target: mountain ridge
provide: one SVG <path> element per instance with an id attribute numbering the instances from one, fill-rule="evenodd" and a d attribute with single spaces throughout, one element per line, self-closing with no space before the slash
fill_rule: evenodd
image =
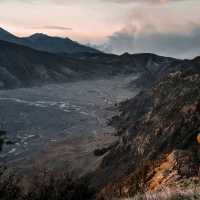
<path id="1" fill-rule="evenodd" d="M 5 41 L 14 43 L 36 49 L 36 50 L 45 51 L 52 53 L 68 53 L 68 54 L 88 52 L 89 53 L 101 53 L 99 50 L 80 44 L 68 38 L 55 37 L 46 35 L 47 34 L 40 33 L 36 33 L 26 37 L 18 37 L 7 31 L 2 28 L 0 28 L 0 40 L 4 40 Z"/>
<path id="2" fill-rule="evenodd" d="M 68 81 L 72 81 L 84 79 L 105 77 L 109 77 L 117 75 L 130 74 L 137 74 L 142 77 L 144 73 L 147 77 L 152 76 L 149 74 L 155 73 L 165 66 L 166 68 L 175 62 L 182 62 L 175 59 L 149 54 L 142 54 L 130 55 L 128 54 L 120 56 L 116 55 L 99 53 L 82 53 L 74 55 L 70 54 L 58 54 L 40 51 L 21 45 L 0 40 L 0 75 L 1 89 L 24 87 L 28 87 L 51 83 L 59 83 Z"/>

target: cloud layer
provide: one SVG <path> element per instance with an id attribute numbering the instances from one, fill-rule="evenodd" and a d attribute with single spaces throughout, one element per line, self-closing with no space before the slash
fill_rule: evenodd
<path id="1" fill-rule="evenodd" d="M 148 33 L 143 33 L 138 35 L 134 35 L 130 33 L 126 32 L 119 32 L 112 35 L 109 39 L 105 46 L 102 48 L 108 52 L 120 54 L 125 52 L 136 53 L 140 53 L 144 52 L 149 53 L 154 53 L 167 56 L 171 56 L 181 58 L 191 58 L 200 55 L 200 27 L 193 29 L 189 34 L 173 33 L 154 33 L 156 32 Z"/>
<path id="2" fill-rule="evenodd" d="M 126 19 L 124 26 L 121 30 L 117 31 L 110 36 L 107 41 L 102 47 L 108 52 L 116 53 L 120 54 L 126 52 L 134 53 L 149 52 L 155 53 L 168 56 L 174 56 L 184 58 L 194 57 L 195 56 L 200 55 L 200 14 L 198 8 L 200 6 L 200 2 L 196 2 L 195 0 L 191 1 L 190 2 L 186 0 L 187 3 L 177 4 L 169 4 L 153 6 L 151 5 L 140 5 L 133 7 Z"/>
<path id="3" fill-rule="evenodd" d="M 200 54 L 199 50 L 200 26 L 200 14 L 199 10 L 200 4 L 200 0 L 0 0 L 0 22 L 1 26 L 18 35 L 23 36 L 33 34 L 33 32 L 42 32 L 50 35 L 68 37 L 83 43 L 93 43 L 100 44 L 104 43 L 103 48 L 110 52 L 119 53 L 123 53 L 127 51 L 132 53 L 141 52 L 151 52 L 166 55 L 181 57 L 191 57 Z"/>
<path id="4" fill-rule="evenodd" d="M 46 25 L 46 26 L 37 27 L 33 27 L 33 29 L 39 29 L 54 30 L 58 30 L 63 31 L 72 30 L 72 28 L 63 26 L 50 25 Z"/>

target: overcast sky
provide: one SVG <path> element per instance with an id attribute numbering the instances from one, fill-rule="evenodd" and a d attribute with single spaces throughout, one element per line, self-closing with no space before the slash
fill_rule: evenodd
<path id="1" fill-rule="evenodd" d="M 46 33 L 50 35 L 56 35 L 65 37 L 69 37 L 80 42 L 85 43 L 89 42 L 95 44 L 100 44 L 105 43 L 104 48 L 115 53 L 122 53 L 126 51 L 133 53 L 138 52 L 151 52 L 166 55 L 180 57 L 193 57 L 200 54 L 200 0 L 0 0 L 0 22 L 1 26 L 9 31 L 21 36 L 29 35 L 36 32 Z"/>

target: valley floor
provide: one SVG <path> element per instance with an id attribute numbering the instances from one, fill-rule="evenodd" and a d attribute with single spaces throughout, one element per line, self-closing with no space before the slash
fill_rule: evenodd
<path id="1" fill-rule="evenodd" d="M 112 128 L 107 126 L 106 120 L 116 113 L 115 109 L 110 108 L 116 103 L 136 95 L 138 91 L 132 91 L 127 88 L 127 84 L 137 77 L 133 75 L 131 76 L 118 76 L 111 79 L 103 79 L 77 82 L 55 85 L 48 85 L 41 87 L 27 88 L 11 90 L 6 90 L 0 91 L 0 105 L 1 115 L 0 113 L 1 128 L 8 131 L 8 139 L 14 141 L 15 144 L 5 146 L 1 156 L 3 163 L 10 166 L 15 165 L 20 165 L 27 166 L 35 164 L 34 159 L 37 163 L 51 163 L 55 165 L 64 164 L 68 165 L 70 163 L 74 165 L 78 169 L 83 169 L 83 166 L 87 166 L 81 173 L 98 164 L 98 158 L 93 159 L 93 152 L 96 147 L 107 145 L 113 142 L 115 138 L 104 133 L 112 132 Z"/>

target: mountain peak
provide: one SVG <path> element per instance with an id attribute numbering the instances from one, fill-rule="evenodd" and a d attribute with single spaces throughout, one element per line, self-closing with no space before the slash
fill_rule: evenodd
<path id="1" fill-rule="evenodd" d="M 42 33 L 35 33 L 31 35 L 27 38 L 36 39 L 59 39 L 64 40 L 65 39 L 69 41 L 69 40 L 72 41 L 72 40 L 66 37 L 67 38 L 63 38 L 58 36 L 52 36 Z"/>
<path id="2" fill-rule="evenodd" d="M 43 33 L 36 33 L 32 35 L 31 34 L 30 38 L 38 38 L 51 37 Z"/>

